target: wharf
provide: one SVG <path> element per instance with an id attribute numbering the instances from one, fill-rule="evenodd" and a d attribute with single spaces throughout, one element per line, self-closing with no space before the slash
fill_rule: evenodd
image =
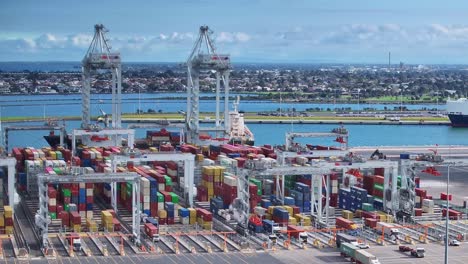
<path id="1" fill-rule="evenodd" d="M 353 124 L 356 125 L 428 125 L 447 126 L 451 125 L 450 121 L 439 121 L 417 120 L 403 120 L 399 121 L 381 120 L 358 120 L 360 119 L 352 120 L 341 119 L 331 120 L 326 119 L 320 120 L 316 119 L 312 120 L 304 119 L 246 119 L 243 121 L 247 124 L 324 124 L 347 125 Z M 132 118 L 126 118 L 124 117 L 122 121 L 124 123 L 153 123 L 162 119 L 156 118 L 146 118 L 142 119 Z M 172 124 L 182 124 L 186 122 L 181 119 L 168 119 L 166 120 Z M 216 121 L 214 119 L 206 120 L 201 119 L 199 123 L 213 123 Z"/>

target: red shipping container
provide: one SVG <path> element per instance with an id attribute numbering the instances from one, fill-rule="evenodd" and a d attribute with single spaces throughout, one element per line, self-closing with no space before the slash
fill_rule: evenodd
<path id="1" fill-rule="evenodd" d="M 385 173 L 385 169 L 383 168 L 375 168 L 374 170 L 374 174 L 379 175 L 384 175 Z"/>
<path id="2" fill-rule="evenodd" d="M 94 185 L 93 187 L 93 183 L 86 183 L 85 185 L 86 189 L 93 189 Z"/>
<path id="3" fill-rule="evenodd" d="M 165 187 L 165 191 L 168 192 L 172 192 L 172 186 L 166 185 Z"/>
<path id="4" fill-rule="evenodd" d="M 167 218 L 167 224 L 170 225 L 174 225 L 175 223 L 175 219 L 171 217 L 169 218 Z"/>
<path id="5" fill-rule="evenodd" d="M 93 203 L 94 202 L 93 199 L 94 201 L 93 197 L 94 196 L 87 196 L 86 199 L 86 203 Z"/>
<path id="6" fill-rule="evenodd" d="M 79 213 L 74 211 L 72 212 L 70 212 L 70 219 L 71 223 L 76 224 L 81 224 L 81 217 Z"/>
<path id="7" fill-rule="evenodd" d="M 380 184 L 383 185 L 384 183 L 384 177 L 379 175 L 375 175 L 374 178 L 374 183 Z"/>
<path id="8" fill-rule="evenodd" d="M 372 228 L 376 228 L 377 224 L 378 220 L 377 222 L 377 219 L 367 218 L 365 220 L 365 225 Z"/>
<path id="9" fill-rule="evenodd" d="M 425 199 L 427 195 L 427 191 L 420 188 L 415 188 L 416 195 L 421 197 L 421 199 Z"/>
<path id="10" fill-rule="evenodd" d="M 423 211 L 422 210 L 421 208 L 416 208 L 414 209 L 415 213 L 415 216 L 422 216 Z"/>
<path id="11" fill-rule="evenodd" d="M 51 212 L 55 212 L 53 213 L 57 212 L 57 206 L 54 206 L 48 205 L 48 211 Z"/>
<path id="12" fill-rule="evenodd" d="M 13 226 L 13 219 L 9 217 L 7 217 L 9 218 L 5 217 L 4 222 L 5 226 Z"/>
<path id="13" fill-rule="evenodd" d="M 59 204 L 58 203 L 56 210 L 57 214 L 58 214 L 63 211 L 63 205 Z"/>
<path id="14" fill-rule="evenodd" d="M 51 187 L 49 187 L 48 190 L 48 197 L 51 198 L 57 198 L 57 192 L 55 188 Z"/>
<path id="15" fill-rule="evenodd" d="M 60 214 L 60 218 L 62 219 L 62 225 L 65 226 L 69 227 L 70 225 L 70 217 L 68 212 L 64 211 L 63 210 Z"/>
<path id="16" fill-rule="evenodd" d="M 375 189 L 373 191 L 373 195 L 378 197 L 383 198 L 383 191 Z"/>
<path id="17" fill-rule="evenodd" d="M 78 205 L 78 209 L 81 213 L 81 211 L 86 211 L 86 204 L 80 204 Z"/>
<path id="18" fill-rule="evenodd" d="M 301 227 L 290 225 L 288 225 L 287 227 L 288 235 L 291 237 L 295 237 L 293 238 L 299 239 L 299 233 L 304 232 L 304 229 Z"/>
<path id="19" fill-rule="evenodd" d="M 363 218 L 367 218 L 378 219 L 377 217 L 378 217 L 376 213 L 372 212 L 362 211 L 361 213 L 361 217 Z"/>
<path id="20" fill-rule="evenodd" d="M 63 198 L 64 204 L 70 204 L 71 202 L 71 197 L 65 197 Z"/>
<path id="21" fill-rule="evenodd" d="M 159 218 L 159 225 L 165 225 L 167 222 L 167 218 Z"/>
<path id="22" fill-rule="evenodd" d="M 152 237 L 159 232 L 158 231 L 158 230 L 153 224 L 149 223 L 145 223 L 144 226 L 145 233 L 150 237 Z"/>
<path id="23" fill-rule="evenodd" d="M 447 195 L 446 193 L 441 193 L 440 195 L 440 199 L 443 200 L 447 200 L 447 197 L 450 202 L 452 200 L 452 196 L 451 194 Z"/>
<path id="24" fill-rule="evenodd" d="M 119 221 L 115 218 L 113 218 L 112 223 L 113 221 L 114 231 L 121 231 L 121 225 Z"/>
<path id="25" fill-rule="evenodd" d="M 338 217 L 335 219 L 336 223 L 336 227 L 339 228 L 352 229 L 352 225 L 356 225 L 355 224 L 353 221 L 346 219 L 342 217 Z"/>

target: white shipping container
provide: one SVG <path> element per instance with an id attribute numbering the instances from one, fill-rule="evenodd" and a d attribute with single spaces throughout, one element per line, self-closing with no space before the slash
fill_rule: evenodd
<path id="1" fill-rule="evenodd" d="M 189 223 L 189 217 L 182 217 L 181 219 L 181 223 L 184 225 L 188 225 Z"/>
<path id="2" fill-rule="evenodd" d="M 79 212 L 81 219 L 85 219 L 86 217 L 86 211 L 81 211 Z"/>
<path id="3" fill-rule="evenodd" d="M 433 214 L 434 212 L 434 208 L 427 207 L 424 206 L 423 205 L 422 210 L 424 213 L 428 213 Z"/>
<path id="4" fill-rule="evenodd" d="M 150 196 L 146 195 L 144 195 L 143 198 L 143 202 L 145 203 L 149 203 L 150 201 Z"/>
<path id="5" fill-rule="evenodd" d="M 49 198 L 48 204 L 51 206 L 56 206 L 57 202 L 56 204 L 56 198 Z"/>
<path id="6" fill-rule="evenodd" d="M 86 211 L 86 218 L 91 218 L 91 220 L 94 216 L 93 215 L 93 211 Z"/>
<path id="7" fill-rule="evenodd" d="M 416 196 L 415 198 L 415 202 L 417 203 L 421 203 L 421 197 L 420 196 Z"/>
<path id="8" fill-rule="evenodd" d="M 338 187 L 338 180 L 332 180 L 331 183 L 332 187 Z"/>
<path id="9" fill-rule="evenodd" d="M 143 209 L 146 210 L 150 210 L 150 203 L 148 202 L 144 202 L 143 205 Z"/>
<path id="10" fill-rule="evenodd" d="M 86 196 L 93 196 L 94 194 L 93 193 L 93 189 L 89 188 L 87 189 L 86 190 Z"/>
<path id="11" fill-rule="evenodd" d="M 158 205 L 158 209 L 160 210 L 164 209 L 164 202 L 159 202 Z"/>
<path id="12" fill-rule="evenodd" d="M 79 188 L 82 189 L 86 188 L 86 184 L 83 182 L 81 183 L 79 183 Z"/>
<path id="13" fill-rule="evenodd" d="M 423 199 L 422 204 L 422 206 L 432 208 L 434 207 L 434 201 L 429 199 Z"/>
<path id="14" fill-rule="evenodd" d="M 104 173 L 112 173 L 112 169 L 109 167 L 104 167 Z"/>
<path id="15" fill-rule="evenodd" d="M 332 186 L 332 193 L 338 193 L 338 187 L 336 186 Z"/>
<path id="16" fill-rule="evenodd" d="M 158 190 L 160 191 L 164 191 L 165 189 L 165 184 L 163 183 L 158 183 Z"/>
<path id="17" fill-rule="evenodd" d="M 229 176 L 224 176 L 224 183 L 230 186 L 237 186 L 237 177 L 233 176 L 235 177 Z"/>

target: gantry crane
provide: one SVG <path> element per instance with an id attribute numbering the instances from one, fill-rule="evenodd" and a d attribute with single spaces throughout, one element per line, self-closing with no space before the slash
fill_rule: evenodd
<path id="1" fill-rule="evenodd" d="M 212 32 L 207 26 L 200 26 L 199 35 L 191 52 L 186 63 L 188 72 L 187 85 L 187 110 L 186 114 L 187 134 L 187 143 L 198 143 L 200 132 L 213 132 L 222 133 L 223 137 L 227 136 L 229 132 L 229 77 L 231 66 L 230 59 L 230 55 L 225 54 L 221 55 L 217 53 L 212 40 L 210 36 Z M 199 118 L 200 75 L 205 72 L 214 72 L 216 76 L 216 98 L 215 121 L 215 127 L 199 127 Z M 220 114 L 220 102 L 221 84 L 224 89 L 224 119 L 221 125 Z"/>
<path id="2" fill-rule="evenodd" d="M 91 79 L 91 74 L 100 69 L 110 70 L 112 74 L 112 128 L 121 128 L 121 57 L 119 52 L 111 52 L 111 48 L 105 34 L 109 31 L 101 24 L 96 24 L 94 37 L 86 54 L 82 61 L 83 82 L 82 99 L 82 122 L 81 127 L 84 129 L 89 129 L 91 125 L 90 116 L 90 101 Z"/>
<path id="3" fill-rule="evenodd" d="M 121 57 L 119 52 L 111 52 L 111 48 L 105 34 L 108 30 L 101 24 L 95 24 L 95 33 L 89 48 L 85 56 L 82 61 L 83 80 L 82 99 L 82 120 L 81 129 L 75 129 L 72 133 L 72 138 L 73 151 L 75 152 L 76 137 L 81 137 L 82 143 L 88 146 L 122 146 L 122 136 L 128 136 L 128 146 L 133 149 L 134 135 L 134 130 L 128 129 L 122 129 L 121 124 L 121 106 L 122 102 L 121 89 Z M 91 124 L 90 111 L 91 74 L 99 70 L 109 70 L 112 75 L 112 81 L 111 85 L 112 95 L 112 107 L 111 128 L 107 128 L 110 116 L 101 111 L 104 115 L 104 122 L 106 127 L 104 129 L 96 124 Z"/>

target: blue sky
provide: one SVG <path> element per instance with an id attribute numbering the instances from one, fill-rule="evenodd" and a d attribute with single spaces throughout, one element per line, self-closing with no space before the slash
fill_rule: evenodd
<path id="1" fill-rule="evenodd" d="M 456 0 L 445 1 L 397 0 L 387 1 L 339 0 L 239 0 L 235 1 L 209 0 L 165 0 L 99 1 L 82 0 L 78 1 L 40 0 L 0 0 L 0 61 L 78 61 L 84 56 L 93 33 L 93 24 L 102 23 L 110 30 L 108 36 L 114 50 L 120 50 L 125 61 L 178 62 L 186 59 L 198 33 L 199 25 L 207 24 L 214 32 L 213 36 L 219 53 L 231 53 L 233 62 L 291 62 L 312 63 L 319 62 L 342 63 L 387 63 L 388 52 L 392 51 L 392 61 L 419 64 L 436 63 L 453 64 L 457 63 L 468 64 L 468 1 Z"/>

